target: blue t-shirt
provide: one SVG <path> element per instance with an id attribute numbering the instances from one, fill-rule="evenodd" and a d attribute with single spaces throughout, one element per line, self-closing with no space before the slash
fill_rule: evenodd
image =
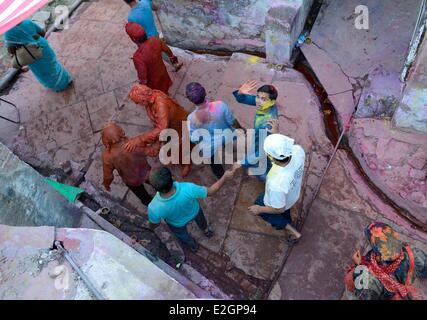
<path id="1" fill-rule="evenodd" d="M 220 146 L 228 143 L 233 140 L 233 135 L 234 129 L 231 125 L 235 122 L 235 118 L 228 105 L 222 101 L 208 102 L 209 121 L 199 124 L 195 118 L 197 110 L 194 111 L 188 116 L 187 121 L 191 142 L 196 143 L 207 152 L 209 152 L 203 156 L 208 158 L 212 156 Z M 203 138 L 202 134 L 200 134 L 200 138 L 197 134 L 197 130 L 204 129 L 208 131 L 210 136 L 209 140 Z M 215 132 L 215 130 L 227 130 L 229 131 Z"/>
<path id="2" fill-rule="evenodd" d="M 200 205 L 197 199 L 203 199 L 207 197 L 208 193 L 208 188 L 187 182 L 176 182 L 175 180 L 174 184 L 176 191 L 174 195 L 167 199 L 161 197 L 158 191 L 148 207 L 148 216 L 150 223 L 159 224 L 162 218 L 168 224 L 177 227 L 182 227 L 195 218 L 199 211 Z"/>
<path id="3" fill-rule="evenodd" d="M 152 0 L 140 0 L 136 6 L 132 8 L 128 15 L 128 22 L 136 23 L 144 28 L 148 39 L 154 36 L 158 36 L 158 32 L 155 23 L 152 11 Z"/>

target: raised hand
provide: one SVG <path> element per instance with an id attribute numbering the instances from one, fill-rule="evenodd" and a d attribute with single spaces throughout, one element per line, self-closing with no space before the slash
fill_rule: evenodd
<path id="1" fill-rule="evenodd" d="M 251 91 L 257 87 L 257 82 L 254 80 L 247 80 L 239 89 L 239 94 L 250 94 L 250 90 Z"/>

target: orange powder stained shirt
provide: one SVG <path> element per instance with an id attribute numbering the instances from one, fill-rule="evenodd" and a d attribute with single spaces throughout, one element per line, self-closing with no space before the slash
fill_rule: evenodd
<path id="1" fill-rule="evenodd" d="M 113 171 L 117 170 L 123 181 L 126 185 L 135 187 L 141 185 L 147 181 L 151 168 L 146 159 L 146 149 L 139 147 L 134 152 L 128 152 L 124 150 L 125 141 L 112 146 L 110 150 L 104 150 L 102 155 L 103 167 L 104 185 L 110 185 L 114 178 Z"/>

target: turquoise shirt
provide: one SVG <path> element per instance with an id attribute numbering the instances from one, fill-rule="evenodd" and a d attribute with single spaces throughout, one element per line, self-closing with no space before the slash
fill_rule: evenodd
<path id="1" fill-rule="evenodd" d="M 154 36 L 158 36 L 158 32 L 156 27 L 152 10 L 152 0 L 140 0 L 136 6 L 132 8 L 128 15 L 128 22 L 136 23 L 143 27 L 148 39 Z"/>
<path id="2" fill-rule="evenodd" d="M 174 182 L 174 185 L 177 191 L 169 198 L 165 199 L 160 196 L 158 191 L 148 207 L 148 216 L 150 223 L 159 224 L 162 218 L 166 223 L 176 227 L 182 227 L 195 218 L 199 211 L 200 205 L 197 199 L 205 199 L 208 194 L 208 188 L 187 182 Z"/>

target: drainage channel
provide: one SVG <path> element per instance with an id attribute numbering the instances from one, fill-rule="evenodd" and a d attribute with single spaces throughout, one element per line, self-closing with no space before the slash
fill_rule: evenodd
<path id="1" fill-rule="evenodd" d="M 337 121 L 337 117 L 335 108 L 329 99 L 326 91 L 317 77 L 315 73 L 299 48 L 296 48 L 293 53 L 292 60 L 294 64 L 294 69 L 302 73 L 310 84 L 312 85 L 313 89 L 317 96 L 322 107 L 322 111 L 324 116 L 324 120 L 326 135 L 334 146 L 338 143 L 341 132 Z M 383 202 L 393 209 L 399 216 L 409 223 L 412 228 L 422 232 L 427 233 L 427 226 L 413 215 L 407 210 L 399 206 L 384 193 L 366 174 L 359 160 L 354 154 L 349 144 L 347 137 L 345 135 L 340 144 L 338 149 L 344 150 L 364 181 L 375 194 L 381 198 Z M 324 4 L 324 0 L 315 0 L 308 15 L 303 29 L 302 34 L 308 36 L 312 29 L 316 20 L 319 15 Z"/>
<path id="2" fill-rule="evenodd" d="M 334 106 L 328 98 L 328 95 L 309 64 L 301 52 L 299 52 L 294 68 L 303 74 L 312 86 L 314 91 L 316 94 L 322 107 L 326 132 L 328 138 L 334 146 L 338 143 L 338 138 L 341 134 L 337 120 L 336 112 Z M 348 139 L 345 137 L 339 146 L 339 150 L 344 150 L 362 178 L 369 187 L 371 191 L 381 198 L 383 202 L 393 209 L 399 216 L 409 223 L 412 228 L 422 232 L 427 233 L 427 226 L 420 221 L 405 209 L 400 207 L 383 192 L 366 174 L 358 158 L 354 154 L 348 142 Z"/>

